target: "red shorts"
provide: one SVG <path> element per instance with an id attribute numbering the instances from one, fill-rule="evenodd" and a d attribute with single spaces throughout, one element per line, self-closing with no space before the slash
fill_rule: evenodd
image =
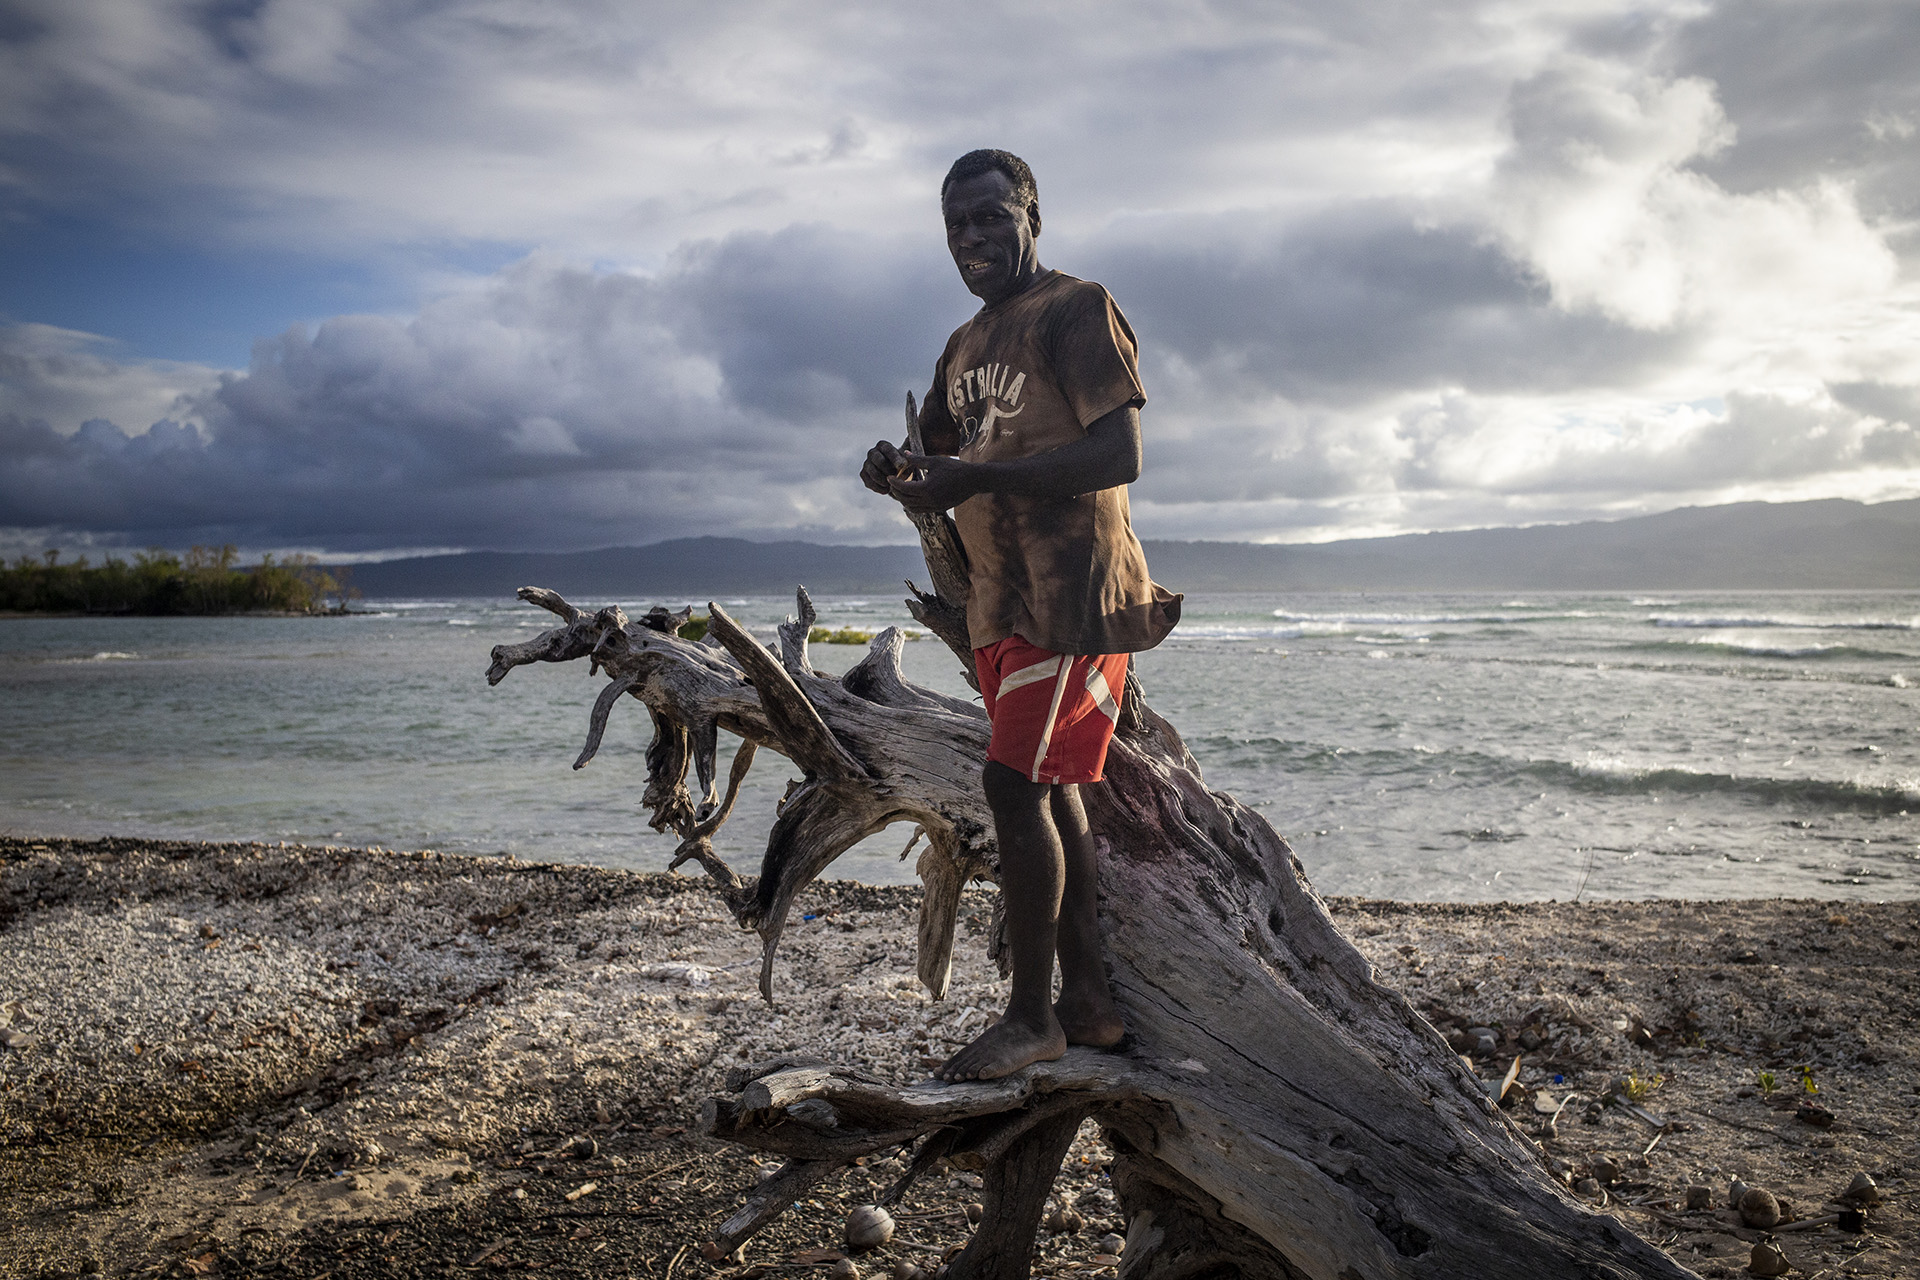
<path id="1" fill-rule="evenodd" d="M 1039 783 L 1070 784 L 1101 781 L 1106 753 L 1116 725 L 1128 662 L 1127 655 L 1062 655 L 1034 646 L 1017 635 L 974 651 L 983 700 L 993 728 L 987 756 Z"/>

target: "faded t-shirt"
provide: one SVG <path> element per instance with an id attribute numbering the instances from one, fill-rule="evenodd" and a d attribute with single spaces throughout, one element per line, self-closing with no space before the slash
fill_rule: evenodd
<path id="1" fill-rule="evenodd" d="M 950 336 L 921 418 L 928 448 L 956 454 L 965 461 L 1014 460 L 1042 453 L 1086 437 L 1086 427 L 1117 408 L 1146 403 L 1137 372 L 1135 337 L 1104 287 L 1054 271 L 999 306 L 984 308 Z M 975 495 L 955 508 L 954 518 L 970 564 L 969 630 L 973 646 L 982 647 L 1014 635 L 1054 652 L 1077 654 L 1131 653 L 1157 646 L 1179 619 L 1181 598 L 1151 582 L 1142 548 L 1131 528 L 1126 487 L 1119 486 L 1060 500 L 999 493 Z"/>

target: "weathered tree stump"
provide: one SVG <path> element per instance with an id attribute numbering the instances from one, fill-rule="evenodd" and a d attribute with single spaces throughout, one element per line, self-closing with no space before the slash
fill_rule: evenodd
<path id="1" fill-rule="evenodd" d="M 984 1173 L 988 1212 L 948 1280 L 1025 1277 L 1043 1202 L 1077 1124 L 1094 1117 L 1116 1155 L 1111 1178 L 1130 1225 L 1122 1280 L 1188 1280 L 1224 1276 L 1324 1280 L 1677 1277 L 1691 1274 L 1616 1222 L 1573 1201 L 1438 1033 L 1399 995 L 1374 981 L 1367 963 L 1335 928 L 1283 839 L 1232 796 L 1209 790 L 1175 729 L 1144 706 L 1133 683 L 1103 784 L 1083 789 L 1100 856 L 1101 916 L 1115 996 L 1131 1034 L 1122 1052 L 1080 1050 L 999 1081 L 896 1087 L 829 1064 L 770 1063 L 734 1074 L 733 1095 L 706 1103 L 705 1132 L 788 1160 L 717 1233 L 709 1255 L 728 1254 L 816 1183 L 864 1154 L 913 1146 L 913 1163 L 888 1200 L 939 1159 Z M 946 993 L 962 886 L 995 875 L 993 828 L 978 781 L 989 729 L 981 708 L 911 684 L 899 671 L 900 633 L 881 633 L 861 663 L 838 680 L 811 669 L 805 642 L 814 613 L 803 589 L 775 653 L 712 605 L 707 641 L 692 644 L 673 633 L 685 617 L 659 609 L 633 624 L 615 607 L 584 615 L 550 591 L 523 587 L 520 596 L 559 615 L 565 624 L 531 642 L 494 648 L 491 684 L 522 663 L 587 658 L 611 678 L 592 710 L 584 766 L 622 694 L 646 704 L 655 725 L 645 797 L 653 827 L 681 835 L 675 863 L 699 861 L 736 918 L 763 938 L 762 992 L 773 999 L 772 962 L 793 897 L 849 846 L 895 822 L 924 831 L 918 973 L 936 999 Z M 804 773 L 781 804 L 758 877 L 740 877 L 711 848 L 758 746 L 784 754 Z M 970 661 L 951 598 L 916 592 L 916 614 L 938 616 L 955 655 Z M 715 793 L 717 730 L 742 737 L 724 799 Z M 933 561 L 940 531 L 921 527 Z M 702 796 L 697 804 L 685 783 L 690 765 Z"/>

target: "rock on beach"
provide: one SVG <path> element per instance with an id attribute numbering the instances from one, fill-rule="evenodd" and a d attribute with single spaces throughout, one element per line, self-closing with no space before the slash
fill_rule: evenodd
<path id="1" fill-rule="evenodd" d="M 689 1135 L 700 1103 L 737 1063 L 805 1051 L 905 1083 L 964 1042 L 1006 993 L 983 951 L 991 894 L 969 891 L 949 1000 L 930 1002 L 912 974 L 914 889 L 826 882 L 802 898 L 776 968 L 777 1007 L 757 997 L 758 939 L 739 930 L 697 878 L 424 853 L 250 844 L 6 839 L 0 842 L 0 1232 L 9 1245 L 4 1275 L 88 1274 L 439 1275 L 472 1266 L 744 1280 L 757 1264 L 825 1268 L 845 1255 L 850 1217 L 901 1173 L 884 1157 L 822 1186 L 734 1260 L 700 1258 L 698 1247 L 762 1174 L 762 1161 Z M 1495 1091 L 1521 1059 L 1502 1105 L 1569 1185 L 1590 1178 L 1595 1202 L 1705 1276 L 1745 1274 L 1754 1234 L 1713 1189 L 1743 1180 L 1824 1224 L 1779 1237 L 1793 1266 L 1861 1277 L 1920 1275 L 1911 1199 L 1920 1119 L 1916 903 L 1413 904 L 1332 899 L 1333 916 L 1377 970 L 1465 1053 Z M 1046 1267 L 1111 1275 L 1128 1228 L 1105 1174 L 1106 1152 L 1090 1124 L 1070 1151 L 1039 1248 Z M 932 1269 L 965 1235 L 978 1177 L 936 1170 L 898 1207 L 859 1264 L 870 1275 Z"/>

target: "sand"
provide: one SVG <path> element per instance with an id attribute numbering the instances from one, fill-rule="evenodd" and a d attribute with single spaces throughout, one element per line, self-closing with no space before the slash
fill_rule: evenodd
<path id="1" fill-rule="evenodd" d="M 910 1081 L 984 1025 L 1005 992 L 981 951 L 990 897 L 969 899 L 951 996 L 932 1003 L 911 975 L 915 889 L 823 882 L 803 897 L 779 963 L 777 1008 L 756 994 L 758 949 L 695 879 L 423 853 L 245 844 L 0 839 L 0 1275 L 400 1276 L 507 1270 L 688 1280 L 825 1269 L 847 1211 L 889 1179 L 890 1160 L 848 1173 L 747 1246 L 743 1263 L 707 1264 L 696 1250 L 762 1171 L 749 1155 L 688 1136 L 698 1106 L 734 1064 L 805 1051 Z M 1733 1178 L 1772 1188 L 1803 1222 L 1823 1216 L 1858 1171 L 1872 1175 L 1885 1195 L 1858 1235 L 1831 1224 L 1777 1234 L 1804 1275 L 1920 1276 L 1913 1193 L 1920 1176 L 1919 904 L 1797 901 L 1453 905 L 1331 900 L 1336 918 L 1388 983 L 1403 991 L 1495 1081 L 1521 1056 L 1510 1112 L 1572 1185 L 1705 1276 L 1743 1274 L 1756 1233 L 1721 1206 Z M 1099 1237 L 1125 1228 L 1103 1173 L 1106 1154 L 1088 1125 L 1055 1189 L 1086 1226 L 1045 1237 L 1037 1274 L 1112 1273 Z M 942 1172 L 910 1193 L 894 1244 L 858 1260 L 870 1275 L 962 1242 L 978 1178 Z M 1687 1185 L 1711 1186 L 1714 1209 L 1686 1210 Z"/>

